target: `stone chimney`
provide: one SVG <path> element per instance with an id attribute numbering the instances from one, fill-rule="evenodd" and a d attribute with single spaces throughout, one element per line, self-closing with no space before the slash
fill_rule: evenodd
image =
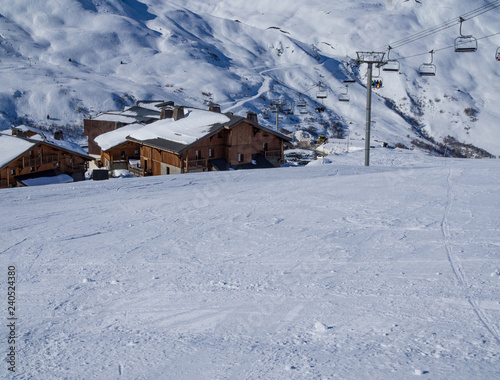
<path id="1" fill-rule="evenodd" d="M 256 113 L 252 112 L 247 112 L 247 119 L 252 122 L 257 123 L 258 123 L 258 118 Z"/>
<path id="2" fill-rule="evenodd" d="M 161 110 L 160 116 L 160 120 L 166 119 L 169 118 L 173 118 L 173 115 L 174 111 L 172 107 L 163 107 Z"/>
<path id="3" fill-rule="evenodd" d="M 184 107 L 180 106 L 175 106 L 173 110 L 173 119 L 176 121 L 181 119 L 184 118 Z"/>
<path id="4" fill-rule="evenodd" d="M 54 139 L 57 140 L 64 140 L 63 133 L 63 131 L 59 130 L 58 130 L 54 132 Z"/>
<path id="5" fill-rule="evenodd" d="M 221 109 L 219 104 L 214 103 L 210 103 L 209 107 L 209 111 L 219 113 L 221 113 Z"/>

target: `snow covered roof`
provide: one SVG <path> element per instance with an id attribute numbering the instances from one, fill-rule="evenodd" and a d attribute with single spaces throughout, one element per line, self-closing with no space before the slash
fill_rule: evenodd
<path id="1" fill-rule="evenodd" d="M 21 155 L 36 145 L 36 143 L 27 140 L 4 134 L 0 134 L 0 168 L 3 167 L 13 160 Z"/>
<path id="2" fill-rule="evenodd" d="M 135 140 L 142 141 L 157 139 L 162 139 L 188 146 L 213 131 L 215 125 L 219 126 L 230 121 L 229 117 L 223 114 L 197 109 L 185 109 L 185 117 L 179 120 L 175 121 L 171 119 L 163 119 L 145 126 L 141 129 L 131 134 L 129 137 Z"/>
<path id="3" fill-rule="evenodd" d="M 127 107 L 122 111 L 110 111 L 102 113 L 93 118 L 93 120 L 108 121 L 118 122 L 128 124 L 139 122 L 144 122 L 148 121 L 152 119 L 160 119 L 160 110 L 155 106 L 162 104 L 162 101 L 157 101 L 149 102 L 141 101 L 135 105 Z"/>
<path id="4" fill-rule="evenodd" d="M 231 114 L 223 114 L 206 110 L 190 108 L 185 108 L 185 117 L 176 121 L 172 119 L 165 119 L 157 121 L 147 125 L 128 136 L 130 140 L 141 142 L 175 152 L 179 152 L 203 138 L 211 135 L 224 128 L 230 129 L 244 120 L 256 127 L 278 136 L 287 141 L 291 139 L 281 133 L 262 126 L 241 116 L 235 116 Z"/>
<path id="5" fill-rule="evenodd" d="M 130 124 L 112 131 L 102 134 L 96 137 L 94 141 L 98 144 L 100 148 L 104 151 L 108 150 L 114 147 L 126 142 L 129 135 L 134 132 L 144 127 L 144 125 L 139 123 L 133 123 L 135 124 Z"/>
<path id="6" fill-rule="evenodd" d="M 106 121 L 119 122 L 128 124 L 136 122 L 138 120 L 134 117 L 129 115 L 123 115 L 120 111 L 119 113 L 109 112 L 105 112 L 107 113 L 102 113 L 97 116 L 93 118 L 93 120 Z"/>

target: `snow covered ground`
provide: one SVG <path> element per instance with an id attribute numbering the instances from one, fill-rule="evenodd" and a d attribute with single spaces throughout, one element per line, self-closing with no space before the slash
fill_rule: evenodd
<path id="1" fill-rule="evenodd" d="M 492 379 L 500 377 L 500 262 L 499 219 L 500 173 L 497 160 L 456 160 L 428 156 L 414 151 L 374 149 L 370 167 L 363 167 L 363 151 L 331 156 L 323 164 L 276 169 L 124 179 L 1 190 L 0 197 L 2 292 L 6 294 L 7 267 L 15 264 L 17 276 L 17 379 L 410 379 L 419 375 L 431 379 Z M 0 347 L 7 354 L 6 299 L 4 295 Z M 7 364 L 2 360 L 0 377 L 8 379 Z"/>

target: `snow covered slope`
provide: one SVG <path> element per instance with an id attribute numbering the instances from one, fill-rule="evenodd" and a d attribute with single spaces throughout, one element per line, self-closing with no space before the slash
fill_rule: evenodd
<path id="1" fill-rule="evenodd" d="M 497 160 L 446 160 L 408 151 L 374 149 L 371 167 L 363 167 L 363 151 L 332 157 L 338 164 L 266 170 L 195 174 L 89 182 L 33 188 L 5 189 L 0 192 L 0 262 L 3 273 L 2 291 L 6 294 L 7 267 L 16 267 L 17 379 L 410 379 L 419 374 L 432 379 L 494 379 L 500 377 L 500 286 L 499 222 L 500 173 Z M 0 377 L 9 379 L 5 359 L 0 367 Z M 8 337 L 7 323 L 1 323 L 0 335 Z M 5 322 L 7 301 L 5 297 L 2 316 Z M 3 353 L 7 352 L 6 338 L 2 340 Z"/>
<path id="2" fill-rule="evenodd" d="M 271 99 L 282 98 L 295 105 L 301 94 L 307 103 L 307 114 L 286 115 L 281 125 L 291 132 L 302 128 L 336 137 L 340 128 L 354 139 L 363 137 L 366 94 L 366 68 L 352 66 L 358 50 L 386 49 L 389 44 L 454 19 L 486 4 L 484 0 L 403 1 L 399 0 L 282 1 L 278 2 L 231 0 L 186 1 L 138 0 L 17 0 L 0 4 L 0 73 L 2 80 L 0 91 L 0 128 L 23 121 L 41 125 L 81 125 L 83 117 L 134 103 L 137 99 L 165 99 L 192 106 L 202 106 L 212 100 L 220 103 L 223 110 L 244 115 L 247 110 L 261 112 L 269 110 Z M 480 39 L 478 53 L 459 54 L 448 48 L 459 33 L 457 26 L 393 50 L 390 58 L 403 58 L 401 73 L 383 73 L 384 87 L 375 95 L 373 113 L 375 139 L 408 145 L 418 135 L 425 133 L 439 141 L 449 135 L 462 142 L 471 143 L 494 154 L 500 154 L 500 131 L 494 124 L 500 117 L 497 105 L 500 77 L 494 53 L 500 43 L 499 36 Z M 497 33 L 498 8 L 464 22 L 464 33 L 481 38 Z M 418 66 L 431 58 L 426 52 L 435 49 L 436 78 L 423 78 L 418 75 Z M 323 101 L 328 112 L 319 115 L 314 109 L 322 102 L 315 97 L 319 81 L 327 85 L 329 97 Z M 337 101 L 348 76 L 357 80 L 348 90 L 352 100 L 347 103 Z M 274 123 L 260 115 L 260 122 L 267 125 Z"/>

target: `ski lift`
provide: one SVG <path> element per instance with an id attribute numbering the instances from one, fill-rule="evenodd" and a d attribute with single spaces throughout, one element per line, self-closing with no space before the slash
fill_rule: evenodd
<path id="1" fill-rule="evenodd" d="M 436 74 L 436 67 L 433 63 L 433 56 L 434 52 L 432 49 L 429 53 L 431 54 L 431 59 L 430 63 L 423 63 L 419 68 L 419 74 L 422 76 L 435 76 Z"/>
<path id="2" fill-rule="evenodd" d="M 345 91 L 339 94 L 338 99 L 339 101 L 348 102 L 350 101 L 350 99 L 348 91 L 348 85 L 345 86 Z"/>
<path id="3" fill-rule="evenodd" d="M 496 53 L 495 57 L 497 61 L 500 61 L 500 47 L 498 47 L 496 51 Z"/>
<path id="4" fill-rule="evenodd" d="M 316 98 L 321 99 L 326 99 L 328 95 L 326 86 L 321 82 L 319 82 L 317 86 L 318 86 L 318 90 L 316 94 Z"/>
<path id="5" fill-rule="evenodd" d="M 471 35 L 463 35 L 462 32 L 462 23 L 466 20 L 461 17 L 460 18 L 460 36 L 456 38 L 454 44 L 455 48 L 455 52 L 473 52 L 477 51 L 478 44 L 477 43 L 477 39 L 475 38 Z"/>
<path id="6" fill-rule="evenodd" d="M 386 63 L 383 67 L 383 71 L 395 72 L 399 72 L 400 68 L 400 62 L 394 59 L 389 59 L 390 53 L 390 52 L 392 48 L 390 45 L 388 48 L 388 53 L 387 58 L 388 58 Z"/>
<path id="7" fill-rule="evenodd" d="M 377 74 L 372 76 L 372 86 L 374 89 L 378 89 L 383 87 L 383 79 L 380 74 L 380 65 L 376 65 L 378 72 Z"/>
<path id="8" fill-rule="evenodd" d="M 299 94 L 299 98 L 296 104 L 299 109 L 305 108 L 307 105 L 306 101 L 303 97 L 302 94 Z"/>
<path id="9" fill-rule="evenodd" d="M 270 119 L 269 109 L 265 109 L 262 113 L 263 113 L 263 118 L 266 119 Z"/>
<path id="10" fill-rule="evenodd" d="M 355 83 L 355 79 L 349 78 L 344 80 L 343 79 L 343 83 Z"/>

